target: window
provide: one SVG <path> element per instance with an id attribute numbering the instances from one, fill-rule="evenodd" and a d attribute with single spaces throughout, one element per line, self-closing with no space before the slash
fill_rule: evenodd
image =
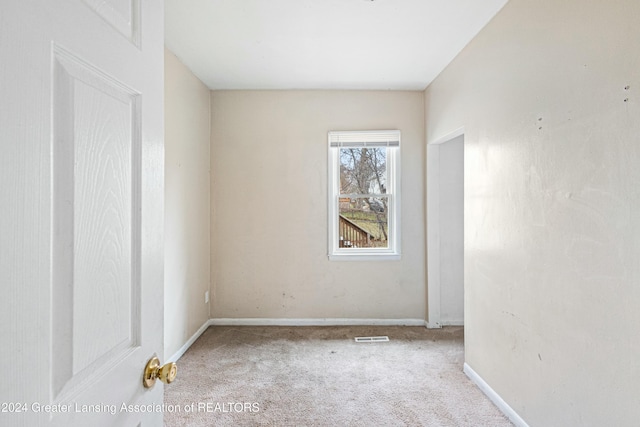
<path id="1" fill-rule="evenodd" d="M 351 131 L 329 132 L 329 204 L 329 258 L 333 260 L 344 259 L 359 259 L 363 260 L 396 259 L 400 258 L 400 131 L 396 130 L 387 131 Z"/>

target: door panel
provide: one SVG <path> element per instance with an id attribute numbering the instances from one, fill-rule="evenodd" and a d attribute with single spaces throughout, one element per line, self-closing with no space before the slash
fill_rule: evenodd
<path id="1" fill-rule="evenodd" d="M 155 354 L 162 360 L 163 308 L 163 1 L 113 0 L 27 0 L 0 3 L 0 114 L 0 250 L 0 281 L 5 297 L 0 299 L 0 338 L 4 344 L 0 362 L 8 375 L 0 384 L 0 402 L 22 403 L 23 412 L 0 413 L 0 426 L 161 426 L 162 383 L 146 390 L 141 383 L 145 363 Z M 147 411 L 128 411 L 143 405 Z"/>
<path id="2" fill-rule="evenodd" d="M 107 22 L 134 44 L 139 47 L 140 39 L 140 0 L 83 0 L 88 5 Z"/>
<path id="3" fill-rule="evenodd" d="M 72 395 L 77 387 L 100 371 L 99 367 L 112 362 L 139 345 L 140 329 L 140 134 L 139 94 L 77 59 L 57 46 L 54 50 L 54 83 L 52 108 L 54 120 L 53 155 L 53 210 L 54 236 L 52 296 L 53 300 L 53 392 L 56 399 L 63 390 Z"/>

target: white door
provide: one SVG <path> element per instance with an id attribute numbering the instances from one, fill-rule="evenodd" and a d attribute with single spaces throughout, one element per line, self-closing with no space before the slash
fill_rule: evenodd
<path id="1" fill-rule="evenodd" d="M 427 252 L 428 274 L 428 307 L 427 328 L 439 328 L 446 325 L 464 325 L 464 130 L 460 129 L 427 145 Z"/>
<path id="2" fill-rule="evenodd" d="M 156 353 L 162 360 L 163 302 L 163 6 L 162 0 L 0 0 L 0 284 L 1 364 L 4 376 L 0 382 L 0 426 L 162 426 L 161 408 L 147 405 L 162 404 L 162 384 L 146 390 L 141 383 L 145 362 Z"/>
<path id="3" fill-rule="evenodd" d="M 439 179 L 440 189 L 439 193 L 440 225 L 440 318 L 441 325 L 464 325 L 464 136 L 460 135 L 456 138 L 441 144 L 439 149 L 440 173 Z"/>

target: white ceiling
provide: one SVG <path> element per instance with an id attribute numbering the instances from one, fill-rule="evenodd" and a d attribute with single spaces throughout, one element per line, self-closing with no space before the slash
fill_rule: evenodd
<path id="1" fill-rule="evenodd" d="M 166 46 L 211 89 L 346 89 L 423 90 L 500 9 L 508 0 L 165 0 Z"/>

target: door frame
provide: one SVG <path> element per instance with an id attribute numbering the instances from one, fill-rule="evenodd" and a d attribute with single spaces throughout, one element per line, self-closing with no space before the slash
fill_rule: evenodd
<path id="1" fill-rule="evenodd" d="M 427 218 L 426 222 L 427 238 L 427 312 L 426 327 L 430 329 L 441 328 L 443 324 L 441 317 L 441 286 L 440 265 L 441 261 L 440 254 L 440 196 L 441 192 L 440 149 L 443 144 L 462 136 L 464 141 L 465 128 L 461 127 L 427 144 L 426 155 L 426 190 Z"/>

